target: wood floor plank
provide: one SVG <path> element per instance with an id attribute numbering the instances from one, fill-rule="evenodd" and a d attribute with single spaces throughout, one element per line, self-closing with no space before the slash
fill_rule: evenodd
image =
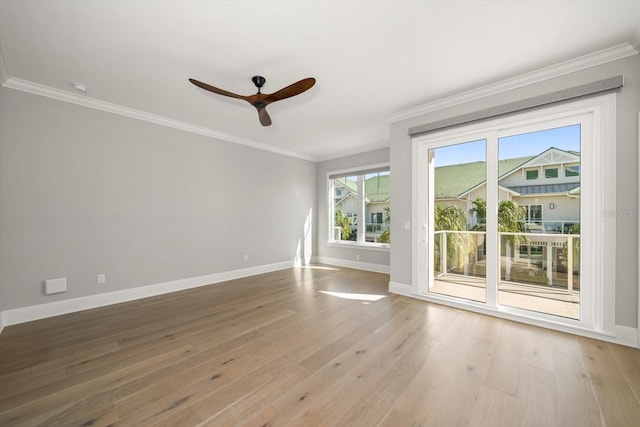
<path id="1" fill-rule="evenodd" d="M 464 313 L 456 319 L 450 330 L 451 334 L 435 345 L 414 379 L 398 398 L 393 408 L 396 413 L 414 421 L 418 424 L 423 423 L 430 425 L 466 425 L 489 365 L 494 345 L 486 341 L 478 341 L 472 338 L 475 324 L 482 316 L 471 313 Z"/>
<path id="2" fill-rule="evenodd" d="M 0 402 L 0 426 L 4 423 L 8 425 L 24 422 L 37 413 L 61 412 L 69 406 L 69 402 L 74 402 L 80 400 L 88 394 L 94 393 L 96 389 L 101 390 L 116 386 L 119 382 L 125 382 L 153 371 L 164 365 L 170 360 L 176 360 L 192 352 L 191 347 L 181 347 L 156 357 L 148 358 L 135 364 L 122 369 L 105 373 L 97 377 L 92 374 L 67 378 L 58 383 L 53 383 L 41 388 L 9 398 Z"/>
<path id="3" fill-rule="evenodd" d="M 637 425 L 640 418 L 640 405 L 619 367 L 609 348 L 608 343 L 586 338 L 580 338 L 579 342 L 582 355 L 580 359 L 583 367 L 588 373 L 596 397 L 598 401 L 600 410 L 607 426 L 632 426 Z"/>
<path id="4" fill-rule="evenodd" d="M 519 389 L 523 347 L 523 336 L 520 325 L 508 322 L 505 322 L 502 328 L 501 333 L 496 344 L 492 361 L 489 367 L 484 384 L 495 389 L 516 397 Z"/>
<path id="5" fill-rule="evenodd" d="M 474 426 L 511 427 L 517 425 L 517 406 L 518 400 L 516 397 L 490 387 L 482 385 L 478 393 L 478 398 L 472 410 L 469 425 Z"/>
<path id="6" fill-rule="evenodd" d="M 322 426 L 519 426 L 637 426 L 640 418 L 640 350 L 547 330 L 387 293 L 389 275 L 320 265 L 284 270 L 7 327 L 0 336 L 0 425 L 15 427 L 95 425 L 222 426 L 305 425 Z M 377 300 L 359 299 L 360 295 L 376 295 Z"/>
<path id="7" fill-rule="evenodd" d="M 617 363 L 624 377 L 632 390 L 637 401 L 640 402 L 640 352 L 632 352 L 627 348 L 619 345 L 609 344 L 609 348 Z"/>
<path id="8" fill-rule="evenodd" d="M 528 427 L 549 426 L 560 426 L 558 412 L 559 412 L 557 387 L 555 378 L 552 372 L 524 363 L 521 366 L 520 380 L 518 394 L 517 414 L 516 417 L 518 426 Z"/>
<path id="9" fill-rule="evenodd" d="M 427 337 L 418 341 L 412 346 L 367 390 L 366 397 L 353 406 L 349 413 L 337 420 L 336 425 L 352 425 L 361 426 L 378 425 L 390 412 L 399 395 L 403 392 L 415 377 L 429 355 L 436 343 Z"/>
<path id="10" fill-rule="evenodd" d="M 241 379 L 241 383 L 252 389 L 253 391 L 240 398 L 234 403 L 218 413 L 213 413 L 203 405 L 198 409 L 200 413 L 208 416 L 202 423 L 203 426 L 231 426 L 240 425 L 248 420 L 252 413 L 258 412 L 264 409 L 274 400 L 274 396 L 278 396 L 283 390 L 288 390 L 308 378 L 310 372 L 296 364 L 283 369 L 277 370 L 277 374 L 273 375 L 271 371 L 264 372 L 260 375 L 252 374 L 246 378 Z"/>
<path id="11" fill-rule="evenodd" d="M 557 408 L 558 414 L 557 418 L 559 425 L 581 427 L 598 427 L 602 426 L 599 406 L 592 386 L 589 380 L 587 371 L 583 367 L 578 356 L 560 351 L 553 351 L 554 373 L 558 401 Z"/>

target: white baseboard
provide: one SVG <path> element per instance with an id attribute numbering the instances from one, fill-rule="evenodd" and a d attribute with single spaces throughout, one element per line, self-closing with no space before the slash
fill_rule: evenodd
<path id="1" fill-rule="evenodd" d="M 638 328 L 627 327 L 625 326 L 616 325 L 615 327 L 616 341 L 611 341 L 623 345 L 625 345 L 640 348 L 640 342 L 638 339 Z"/>
<path id="2" fill-rule="evenodd" d="M 640 348 L 640 339 L 637 337 L 639 332 L 637 328 L 615 325 L 615 335 L 609 335 L 568 325 L 551 323 L 511 313 L 507 313 L 493 310 L 479 305 L 475 306 L 450 300 L 431 297 L 427 295 L 420 295 L 413 293 L 411 285 L 389 281 L 389 292 L 430 302 L 470 311 L 514 321 L 524 323 L 581 336 L 587 337 L 622 345 L 636 348 Z"/>
<path id="3" fill-rule="evenodd" d="M 0 312 L 0 333 L 2 327 L 65 314 L 154 296 L 227 281 L 290 268 L 294 265 L 292 260 L 283 262 L 229 271 L 167 282 L 143 286 L 106 293 L 64 300 L 7 310 Z"/>
<path id="4" fill-rule="evenodd" d="M 412 297 L 412 289 L 411 285 L 408 285 L 401 283 L 390 281 L 389 284 L 389 292 L 406 296 Z"/>
<path id="5" fill-rule="evenodd" d="M 332 265 L 349 268 L 380 273 L 390 274 L 390 267 L 387 265 L 378 264 L 347 260 L 343 259 L 320 256 L 316 258 L 317 263 L 324 264 Z"/>

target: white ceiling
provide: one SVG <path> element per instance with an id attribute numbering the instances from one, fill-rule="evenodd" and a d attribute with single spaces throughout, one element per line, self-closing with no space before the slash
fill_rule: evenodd
<path id="1" fill-rule="evenodd" d="M 187 1 L 26 1 L 0 0 L 0 46 L 4 59 L 4 81 L 25 81 L 76 94 L 70 83 L 80 81 L 89 87 L 85 96 L 208 129 L 216 135 L 313 160 L 320 160 L 388 145 L 389 117 L 424 103 L 626 42 L 640 42 L 640 1 Z M 268 79 L 263 91 L 269 94 L 304 77 L 316 77 L 317 85 L 299 96 L 274 103 L 268 109 L 274 125 L 262 128 L 254 108 L 245 102 L 208 93 L 188 83 L 189 76 L 233 92 L 248 95 L 256 92 L 250 78 L 257 73 Z"/>

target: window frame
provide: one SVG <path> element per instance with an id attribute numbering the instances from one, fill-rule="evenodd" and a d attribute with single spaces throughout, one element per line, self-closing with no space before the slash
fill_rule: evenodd
<path id="1" fill-rule="evenodd" d="M 580 175 L 580 165 L 569 165 L 564 167 L 564 177 L 579 177 Z M 578 168 L 575 171 L 574 168 Z"/>
<path id="2" fill-rule="evenodd" d="M 525 170 L 525 176 L 526 180 L 537 180 L 539 177 L 539 169 L 527 169 L 529 170 Z M 533 176 L 530 179 L 529 175 L 530 171 L 532 174 L 535 173 L 535 176 Z"/>
<path id="3" fill-rule="evenodd" d="M 328 219 L 327 223 L 328 229 L 328 246 L 341 247 L 355 247 L 368 250 L 381 251 L 389 251 L 391 244 L 387 243 L 365 242 L 366 226 L 366 221 L 364 198 L 365 194 L 364 176 L 374 170 L 381 172 L 391 172 L 389 163 L 378 163 L 376 164 L 370 164 L 359 167 L 339 170 L 328 171 L 326 175 L 328 202 Z M 360 176 L 364 179 L 358 179 L 358 210 L 357 214 L 358 218 L 364 218 L 365 220 L 362 224 L 358 224 L 358 241 L 352 241 L 336 240 L 334 233 L 335 207 L 334 196 L 334 180 L 337 174 L 344 177 L 351 176 Z"/>
<path id="4" fill-rule="evenodd" d="M 557 179 L 559 176 L 559 169 L 556 165 L 556 167 L 545 167 L 544 169 L 545 179 Z M 552 172 L 556 173 L 554 177 Z"/>
<path id="5" fill-rule="evenodd" d="M 539 130 L 540 123 L 548 123 L 582 115 L 589 115 L 591 120 L 587 131 L 593 140 L 585 147 L 581 147 L 581 183 L 584 200 L 581 209 L 581 218 L 591 218 L 589 223 L 582 224 L 583 243 L 588 256 L 583 261 L 589 260 L 615 259 L 616 245 L 615 220 L 606 215 L 607 207 L 616 206 L 615 142 L 616 138 L 616 94 L 612 92 L 507 116 L 500 116 L 458 127 L 416 136 L 412 139 L 413 151 L 412 205 L 413 213 L 412 256 L 412 294 L 418 298 L 495 316 L 588 336 L 615 336 L 615 285 L 616 281 L 615 262 L 592 262 L 589 266 L 589 279 L 594 287 L 590 301 L 580 301 L 589 320 L 585 322 L 581 311 L 581 321 L 542 315 L 533 316 L 528 312 L 498 305 L 496 295 L 487 295 L 487 303 L 479 303 L 434 295 L 427 292 L 429 273 L 420 260 L 429 259 L 428 227 L 427 222 L 429 206 L 421 190 L 427 188 L 428 178 L 428 151 L 434 147 L 485 138 L 488 132 L 493 132 L 496 139 L 504 135 L 503 130 L 524 132 L 529 128 Z M 487 145 L 487 182 L 497 181 L 497 172 L 489 170 L 489 159 L 497 157 L 497 145 L 491 147 Z M 491 203 L 487 194 L 487 206 L 497 203 L 497 194 Z M 496 248 L 489 248 L 489 241 L 487 250 L 497 254 Z M 487 233 L 492 232 L 493 227 L 487 224 Z"/>

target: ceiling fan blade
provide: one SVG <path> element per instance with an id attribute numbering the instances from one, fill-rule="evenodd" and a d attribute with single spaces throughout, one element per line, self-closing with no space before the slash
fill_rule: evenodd
<path id="1" fill-rule="evenodd" d="M 265 94 L 265 102 L 273 102 L 291 97 L 299 94 L 311 88 L 316 82 L 315 78 L 306 78 L 290 85 L 271 94 Z"/>
<path id="2" fill-rule="evenodd" d="M 257 108 L 259 116 L 260 123 L 264 126 L 269 126 L 272 124 L 271 119 L 269 115 L 264 107 L 260 107 L 262 108 Z"/>
<path id="3" fill-rule="evenodd" d="M 248 100 L 246 96 L 240 95 L 221 89 L 215 87 L 210 85 L 191 78 L 188 80 L 193 84 L 201 88 L 214 93 L 225 96 L 244 100 Z"/>

